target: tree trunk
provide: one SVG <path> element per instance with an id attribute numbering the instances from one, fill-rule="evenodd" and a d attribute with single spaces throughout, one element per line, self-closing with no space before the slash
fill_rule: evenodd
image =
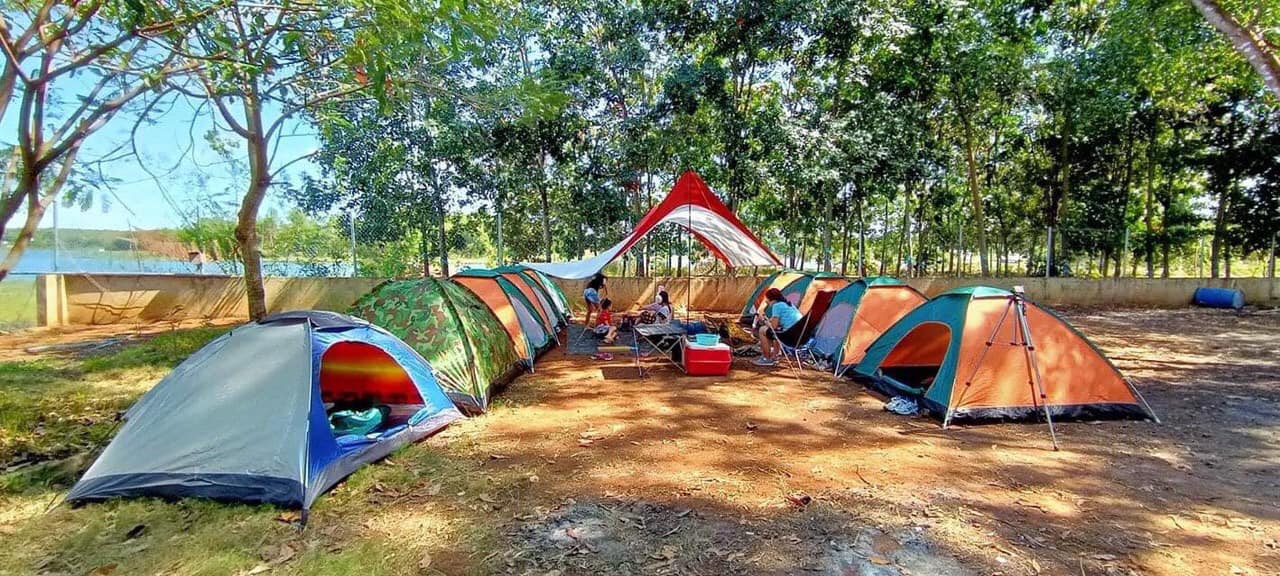
<path id="1" fill-rule="evenodd" d="M 1061 242 L 1056 238 L 1062 235 L 1058 225 L 1060 217 L 1061 206 L 1065 203 L 1070 194 L 1070 176 L 1071 172 L 1070 141 L 1073 131 L 1073 118 L 1069 105 L 1063 112 L 1063 126 L 1060 145 L 1060 162 L 1059 191 L 1050 201 L 1048 217 L 1048 222 L 1052 236 L 1046 244 L 1046 263 L 1048 276 L 1058 276 L 1059 265 L 1057 261 L 1056 246 Z"/>
<path id="2" fill-rule="evenodd" d="M 1276 97 L 1280 99 L 1280 55 L 1276 55 L 1276 49 L 1266 40 L 1261 30 L 1250 29 L 1237 20 L 1215 0 L 1191 0 L 1192 4 L 1196 7 L 1208 22 L 1225 35 L 1234 47 L 1262 77 L 1266 86 Z"/>
<path id="3" fill-rule="evenodd" d="M 431 269 L 431 262 L 429 240 L 431 234 L 426 225 L 425 218 L 419 230 L 419 257 L 422 267 L 422 274 L 423 278 L 429 278 L 432 276 Z"/>
<path id="4" fill-rule="evenodd" d="M 788 268 L 795 269 L 796 267 L 796 257 L 797 249 L 795 235 L 789 228 L 786 233 L 787 237 L 787 252 Z"/>
<path id="5" fill-rule="evenodd" d="M 888 254 L 890 238 L 889 234 L 892 212 L 891 208 L 893 203 L 891 199 L 886 199 L 886 203 L 882 220 L 882 232 L 880 244 L 880 254 L 878 271 L 878 275 L 882 276 L 886 274 L 886 264 L 889 258 Z"/>
<path id="6" fill-rule="evenodd" d="M 1267 277 L 1274 279 L 1276 278 L 1277 243 L 1277 233 L 1273 233 L 1271 240 L 1267 268 Z"/>
<path id="7" fill-rule="evenodd" d="M 446 211 L 443 205 L 443 200 L 437 202 L 437 214 L 438 236 L 440 263 L 441 270 L 444 277 L 450 276 L 449 252 L 448 232 L 446 226 Z"/>
<path id="8" fill-rule="evenodd" d="M 1155 150 L 1158 124 L 1153 124 L 1149 138 L 1146 152 L 1147 168 L 1145 187 L 1144 210 L 1144 225 L 1146 229 L 1143 241 L 1146 264 L 1147 278 L 1154 278 L 1154 193 L 1155 171 Z"/>
<path id="9" fill-rule="evenodd" d="M 1132 183 L 1134 159 L 1134 123 L 1131 118 L 1127 123 L 1125 150 L 1125 164 L 1120 187 L 1121 209 L 1121 218 L 1119 224 L 1123 248 L 1115 252 L 1115 277 L 1120 278 L 1122 271 L 1122 264 L 1127 249 L 1128 227 L 1127 219 L 1128 215 L 1127 210 L 1130 197 L 1130 188 Z M 1106 278 L 1107 272 L 1105 265 L 1101 275 Z"/>
<path id="10" fill-rule="evenodd" d="M 496 247 L 497 265 L 501 266 L 505 265 L 503 226 L 503 195 L 500 191 L 495 194 L 495 210 L 496 222 L 495 226 L 496 232 Z"/>
<path id="11" fill-rule="evenodd" d="M 962 113 L 962 118 L 965 142 L 966 168 L 966 173 L 975 226 L 977 230 L 978 249 L 980 256 L 980 267 L 982 276 L 989 276 L 989 267 L 987 259 L 987 239 L 984 210 L 978 179 L 972 123 L 968 115 Z"/>
<path id="12" fill-rule="evenodd" d="M 844 203 L 844 212 L 842 220 L 842 253 L 840 271 L 840 276 L 847 276 L 848 268 L 850 232 L 849 219 L 850 214 L 849 207 L 849 200 L 846 196 Z"/>
<path id="13" fill-rule="evenodd" d="M 6 279 L 8 275 L 15 267 L 32 240 L 34 234 L 48 207 L 56 201 L 70 174 L 81 145 L 77 143 L 68 150 L 60 160 L 61 164 L 59 171 L 42 192 L 39 187 L 40 173 L 36 170 L 28 170 L 24 167 L 18 185 L 13 192 L 14 196 L 27 199 L 27 213 L 23 225 L 4 259 L 0 264 L 0 282 Z"/>
<path id="14" fill-rule="evenodd" d="M 860 196 L 858 202 L 858 221 L 859 235 L 858 258 L 859 263 L 858 270 L 859 277 L 866 277 L 866 262 L 865 258 L 866 250 L 866 241 L 864 211 L 864 198 Z"/>
<path id="15" fill-rule="evenodd" d="M 235 235 L 243 263 L 249 316 L 252 321 L 260 319 L 267 314 L 261 262 L 260 240 L 256 228 L 259 209 L 271 184 L 271 176 L 265 128 L 262 119 L 261 104 L 251 89 L 242 99 L 248 135 L 245 139 L 249 158 L 250 183 L 242 200 L 235 229 Z"/>
<path id="16" fill-rule="evenodd" d="M 542 236 L 544 252 L 544 261 L 548 262 L 552 262 L 551 226 L 550 224 L 549 201 L 549 194 L 547 189 L 545 172 L 546 156 L 545 152 L 539 152 L 539 176 L 538 178 L 541 207 L 542 225 Z"/>
<path id="17" fill-rule="evenodd" d="M 1229 182 L 1224 184 L 1218 192 L 1218 204 L 1216 208 L 1214 232 L 1211 243 L 1210 259 L 1211 279 L 1220 277 L 1219 261 L 1224 251 L 1228 206 L 1230 198 L 1229 193 L 1232 184 Z"/>
<path id="18" fill-rule="evenodd" d="M 826 194 L 823 218 L 822 253 L 822 271 L 829 272 L 832 270 L 832 224 L 835 200 L 833 193 Z"/>
<path id="19" fill-rule="evenodd" d="M 895 264 L 893 275 L 901 275 L 904 253 L 909 255 L 910 245 L 910 219 L 911 197 L 909 186 L 904 192 L 904 197 L 903 216 L 900 235 L 898 241 Z"/>

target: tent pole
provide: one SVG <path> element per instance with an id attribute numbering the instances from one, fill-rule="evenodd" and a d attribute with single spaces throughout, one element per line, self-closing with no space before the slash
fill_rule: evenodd
<path id="1" fill-rule="evenodd" d="M 686 203 L 687 211 L 687 254 L 688 262 L 687 269 L 686 302 L 685 325 L 689 324 L 691 315 L 691 303 L 692 281 L 693 277 L 692 270 L 693 262 L 692 245 L 693 241 L 692 226 L 692 203 Z"/>
<path id="2" fill-rule="evenodd" d="M 1015 292 L 1013 301 L 1017 307 L 1017 316 L 1023 344 L 1028 360 L 1028 370 L 1029 382 L 1032 386 L 1034 394 L 1038 393 L 1041 401 L 1041 406 L 1044 412 L 1049 429 L 1054 450 L 1058 452 L 1059 448 L 1053 421 L 1048 406 L 1048 401 L 1041 377 L 1036 358 L 1034 341 L 1031 336 L 1025 310 L 1025 305 L 1022 294 Z"/>

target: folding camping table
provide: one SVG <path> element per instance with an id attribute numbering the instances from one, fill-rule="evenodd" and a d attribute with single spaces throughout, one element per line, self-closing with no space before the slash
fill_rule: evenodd
<path id="1" fill-rule="evenodd" d="M 672 353 L 686 335 L 686 329 L 679 324 L 672 323 L 668 324 L 637 324 L 633 326 L 633 341 L 636 358 L 636 367 L 643 377 L 643 368 L 641 364 L 641 353 L 639 340 L 643 338 L 647 343 L 661 354 L 674 365 L 683 370 L 682 366 L 674 360 Z"/>

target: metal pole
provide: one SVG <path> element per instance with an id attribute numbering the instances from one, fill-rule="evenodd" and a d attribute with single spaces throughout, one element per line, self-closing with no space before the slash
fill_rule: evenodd
<path id="1" fill-rule="evenodd" d="M 687 206 L 688 257 L 686 295 L 686 308 L 685 321 L 687 325 L 690 320 L 691 308 L 692 274 L 693 257 L 692 250 L 693 235 L 692 226 L 692 205 L 690 202 Z"/>
<path id="2" fill-rule="evenodd" d="M 353 210 L 349 217 L 350 254 L 351 262 L 351 277 L 356 277 L 358 274 L 357 249 L 355 227 L 355 214 Z"/>
<path id="3" fill-rule="evenodd" d="M 1049 226 L 1047 230 L 1046 261 L 1046 266 L 1045 277 L 1048 278 L 1052 275 L 1051 273 L 1053 265 L 1053 253 L 1054 231 L 1053 226 Z"/>
<path id="4" fill-rule="evenodd" d="M 503 232 L 501 198 L 497 197 L 495 200 L 496 226 L 496 239 L 497 263 L 500 267 L 505 264 L 504 259 Z"/>
<path id="5" fill-rule="evenodd" d="M 52 265 L 54 273 L 59 270 L 60 249 L 59 234 L 59 225 L 58 221 L 59 203 L 56 198 L 52 201 L 53 241 L 53 260 Z"/>

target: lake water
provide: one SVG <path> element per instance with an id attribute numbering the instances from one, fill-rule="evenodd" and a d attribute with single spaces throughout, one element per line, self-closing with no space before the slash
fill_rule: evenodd
<path id="1" fill-rule="evenodd" d="M 12 273 L 16 275 L 30 275 L 53 272 L 179 274 L 238 275 L 242 273 L 241 267 L 233 262 L 210 262 L 205 264 L 202 272 L 197 270 L 196 265 L 185 260 L 156 257 L 130 251 L 60 250 L 55 268 L 53 249 L 27 249 Z M 350 276 L 350 263 L 343 262 L 308 263 L 265 260 L 262 265 L 266 276 Z"/>

